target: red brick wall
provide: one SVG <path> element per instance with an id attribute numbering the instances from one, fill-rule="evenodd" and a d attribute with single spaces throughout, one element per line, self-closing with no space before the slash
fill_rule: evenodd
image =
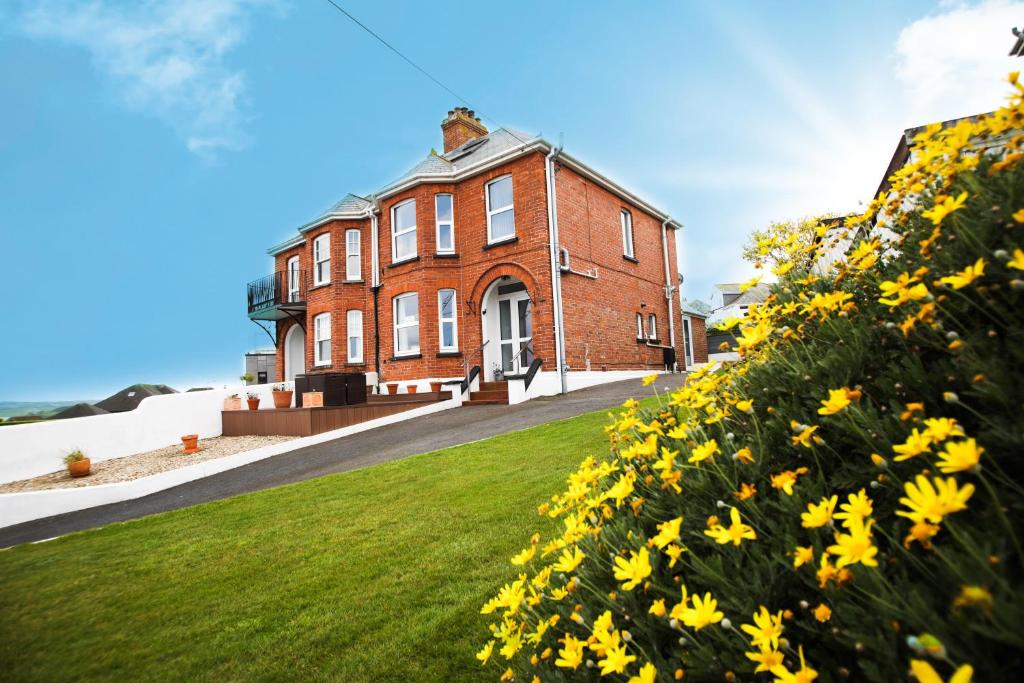
<path id="1" fill-rule="evenodd" d="M 693 337 L 691 340 L 694 363 L 704 363 L 708 362 L 708 343 L 706 327 L 706 322 L 703 318 L 691 317 L 691 330 Z"/>
<path id="2" fill-rule="evenodd" d="M 636 314 L 642 313 L 646 332 L 648 313 L 656 314 L 658 343 L 669 346 L 669 313 L 664 291 L 665 278 L 660 221 L 566 167 L 560 167 L 556 174 L 560 244 L 569 250 L 572 269 L 576 271 L 597 271 L 596 280 L 572 273 L 563 274 L 562 282 L 567 361 L 572 369 L 586 369 L 587 359 L 592 370 L 613 370 L 659 368 L 663 365 L 663 350 L 637 341 Z M 630 210 L 633 225 L 634 259 L 625 258 L 620 219 L 621 209 Z M 673 306 L 677 360 L 682 365 L 683 344 L 678 307 Z M 677 282 L 674 230 L 668 233 L 669 255 L 672 283 Z"/>
<path id="3" fill-rule="evenodd" d="M 470 365 L 483 364 L 479 349 L 483 341 L 480 303 L 487 287 L 504 274 L 523 280 L 533 301 L 534 350 L 544 362 L 543 370 L 555 370 L 554 323 L 550 272 L 544 156 L 539 151 L 455 184 L 423 184 L 383 200 L 379 220 L 379 248 L 382 279 L 379 295 L 380 363 L 381 381 L 463 376 L 465 355 L 470 354 Z M 659 341 L 667 345 L 669 330 L 662 255 L 660 222 L 564 167 L 557 174 L 561 244 L 569 249 L 574 270 L 599 269 L 596 281 L 569 273 L 562 277 L 568 361 L 572 369 L 585 370 L 587 357 L 593 370 L 658 368 L 662 363 L 662 351 L 636 341 L 635 313 L 656 313 Z M 276 257 L 276 270 L 285 271 L 288 257 L 298 253 L 307 279 L 306 371 L 374 371 L 374 335 L 370 220 L 333 221 L 308 232 L 304 243 Z M 513 177 L 516 240 L 496 246 L 487 246 L 485 183 L 508 173 Z M 394 356 L 393 298 L 413 290 L 419 294 L 420 355 L 413 357 Z M 392 265 L 391 208 L 413 197 L 416 201 L 417 258 Z M 442 353 L 439 348 L 438 289 L 453 288 L 457 293 L 458 353 Z M 455 255 L 437 255 L 434 196 L 441 192 L 453 195 Z M 312 241 L 325 231 L 331 234 L 331 284 L 312 287 Z M 314 316 L 326 311 L 332 312 L 332 365 L 314 367 Z M 346 311 L 363 310 L 364 363 L 356 366 L 346 364 Z M 361 229 L 362 282 L 345 282 L 345 230 Z M 633 217 L 636 263 L 623 258 L 618 210 L 629 207 Z M 278 327 L 278 381 L 284 374 L 284 339 L 290 324 L 282 321 Z M 677 281 L 674 237 L 670 231 L 669 247 L 673 282 Z M 682 359 L 681 319 L 676 308 L 675 319 L 678 358 Z"/>

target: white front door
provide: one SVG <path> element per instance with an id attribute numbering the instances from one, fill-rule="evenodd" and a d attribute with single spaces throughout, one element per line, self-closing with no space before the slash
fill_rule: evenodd
<path id="1" fill-rule="evenodd" d="M 520 291 L 506 295 L 500 295 L 498 299 L 499 317 L 499 338 L 501 365 L 504 374 L 519 374 L 527 369 L 533 358 L 533 353 L 528 347 L 532 340 L 532 303 L 526 291 Z"/>
<path id="2" fill-rule="evenodd" d="M 296 375 L 305 373 L 305 333 L 301 327 L 296 324 L 291 327 L 286 334 L 284 360 L 285 358 L 285 366 L 284 381 L 293 381 Z"/>

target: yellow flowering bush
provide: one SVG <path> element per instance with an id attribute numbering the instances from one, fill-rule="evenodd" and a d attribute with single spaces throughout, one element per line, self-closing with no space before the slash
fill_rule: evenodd
<path id="1" fill-rule="evenodd" d="M 891 191 L 845 224 L 849 234 L 877 217 L 892 232 L 868 231 L 826 276 L 810 267 L 835 236 L 820 230 L 821 239 L 793 251 L 784 277 L 764 304 L 753 308 L 737 333 L 741 362 L 694 373 L 650 411 L 629 400 L 606 427 L 611 449 L 605 458 L 588 457 L 539 512 L 557 521 L 559 533 L 548 539 L 534 537 L 512 560 L 521 573 L 480 610 L 490 619 L 490 635 L 477 657 L 505 681 L 617 680 L 632 683 L 675 680 L 881 681 L 1010 680 L 1024 665 L 1021 528 L 1024 505 L 1024 238 L 1024 105 L 1016 74 L 1010 78 L 1017 90 L 1008 106 L 978 120 L 929 127 L 917 137 L 913 160 L 893 175 Z"/>

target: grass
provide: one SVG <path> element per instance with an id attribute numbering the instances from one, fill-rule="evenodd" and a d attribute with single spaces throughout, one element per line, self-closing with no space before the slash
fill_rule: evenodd
<path id="1" fill-rule="evenodd" d="M 417 681 L 472 681 L 494 679 L 493 667 L 485 677 L 472 656 L 485 639 L 486 620 L 478 608 L 515 570 L 507 561 L 545 521 L 534 513 L 585 455 L 605 452 L 602 411 L 404 460 L 188 508 L 0 552 L 0 668 L 4 680 L 131 679 Z"/>

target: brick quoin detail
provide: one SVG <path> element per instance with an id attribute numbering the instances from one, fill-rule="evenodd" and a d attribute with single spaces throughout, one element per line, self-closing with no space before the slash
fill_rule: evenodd
<path id="1" fill-rule="evenodd" d="M 545 159 L 541 151 L 533 151 L 454 183 L 424 182 L 382 199 L 379 205 L 379 260 L 382 277 L 379 294 L 380 381 L 463 377 L 465 357 L 473 354 L 484 344 L 480 302 L 488 287 L 504 275 L 523 281 L 533 303 L 533 341 L 536 356 L 544 359 L 543 371 L 556 369 Z M 669 326 L 660 220 L 570 168 L 555 163 L 560 246 L 567 249 L 573 271 L 597 273 L 596 279 L 573 273 L 561 273 L 567 361 L 572 370 L 653 370 L 662 368 L 664 351 L 636 338 L 636 313 L 642 313 L 646 332 L 648 313 L 657 317 L 658 344 L 669 344 Z M 298 254 L 301 268 L 307 275 L 306 372 L 374 371 L 374 316 L 371 265 L 371 221 L 367 219 L 330 221 L 306 232 L 304 242 L 275 256 L 275 270 L 284 272 L 289 258 Z M 487 245 L 485 184 L 506 174 L 512 177 L 516 239 L 499 245 Z M 419 296 L 420 355 L 413 358 L 397 358 L 394 353 L 393 298 L 412 291 Z M 417 257 L 395 265 L 392 256 L 392 207 L 409 199 L 416 199 Z M 457 355 L 440 352 L 439 289 L 456 290 Z M 452 194 L 454 221 L 454 254 L 437 254 L 435 196 L 440 193 Z M 332 314 L 332 365 L 313 367 L 314 317 L 324 311 Z M 312 287 L 312 240 L 323 233 L 331 234 L 331 283 Z M 363 311 L 363 364 L 346 363 L 348 310 Z M 345 231 L 358 228 L 361 235 L 361 281 L 345 282 Z M 624 258 L 620 214 L 624 208 L 632 215 L 635 259 Z M 277 380 L 284 379 L 285 336 L 293 322 L 278 323 Z M 692 319 L 695 361 L 706 356 L 706 339 L 701 320 Z M 682 318 L 677 301 L 673 313 L 677 363 L 683 364 Z M 668 229 L 670 282 L 678 283 L 675 230 Z M 478 352 L 469 363 L 482 365 Z"/>

